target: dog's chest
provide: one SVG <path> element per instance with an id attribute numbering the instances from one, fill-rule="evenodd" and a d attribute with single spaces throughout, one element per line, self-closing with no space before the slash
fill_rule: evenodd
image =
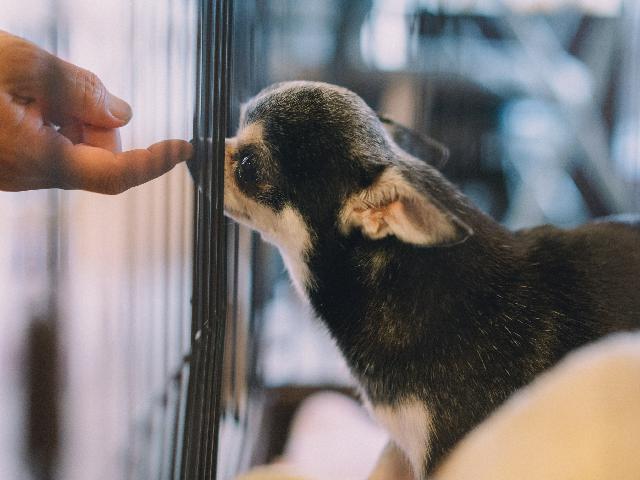
<path id="1" fill-rule="evenodd" d="M 393 442 L 405 453 L 411 464 L 417 478 L 421 478 L 424 469 L 425 459 L 428 452 L 431 427 L 431 417 L 424 403 L 414 398 L 405 399 L 395 404 L 372 404 L 365 396 L 364 403 L 366 408 L 376 420 L 389 434 Z"/>

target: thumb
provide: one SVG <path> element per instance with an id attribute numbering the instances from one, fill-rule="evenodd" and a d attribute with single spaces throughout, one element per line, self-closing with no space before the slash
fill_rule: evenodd
<path id="1" fill-rule="evenodd" d="M 52 119 L 57 123 L 63 125 L 75 120 L 79 120 L 98 127 L 111 128 L 117 128 L 126 124 L 132 116 L 131 108 L 125 101 L 110 93 L 98 77 L 94 73 L 53 56 L 47 69 L 43 102 Z"/>

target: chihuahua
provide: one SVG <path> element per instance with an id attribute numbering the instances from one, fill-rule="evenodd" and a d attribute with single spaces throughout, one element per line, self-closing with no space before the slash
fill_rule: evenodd
<path id="1" fill-rule="evenodd" d="M 363 403 L 390 435 L 391 442 L 371 478 L 398 478 L 398 462 L 405 463 L 408 478 L 425 479 L 461 438 L 517 390 L 578 346 L 614 331 L 636 329 L 640 324 L 640 222 L 600 221 L 570 231 L 547 226 L 512 233 L 478 210 L 433 165 L 438 159 L 413 157 L 396 143 L 381 120 L 357 95 L 346 89 L 324 83 L 297 81 L 269 86 L 243 106 L 238 134 L 225 142 L 224 203 L 226 215 L 260 232 L 265 240 L 278 246 L 297 291 L 308 301 L 335 340 L 358 382 Z M 426 152 L 440 152 L 435 142 Z"/>

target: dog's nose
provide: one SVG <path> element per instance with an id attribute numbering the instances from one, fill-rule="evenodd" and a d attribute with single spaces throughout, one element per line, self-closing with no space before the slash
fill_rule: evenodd
<path id="1" fill-rule="evenodd" d="M 197 139 L 191 139 L 190 142 L 194 148 L 194 154 L 186 163 L 194 183 L 198 183 L 200 177 L 201 165 L 201 161 L 199 156 L 195 154 L 196 148 Z M 233 157 L 235 141 L 235 138 L 226 138 L 225 141 L 225 161 L 232 159 Z M 200 187 L 202 186 L 198 185 Z"/>
<path id="2" fill-rule="evenodd" d="M 233 155 L 235 152 L 235 147 L 236 139 L 237 138 L 234 137 L 230 138 L 226 138 L 225 141 L 225 160 L 233 160 Z"/>

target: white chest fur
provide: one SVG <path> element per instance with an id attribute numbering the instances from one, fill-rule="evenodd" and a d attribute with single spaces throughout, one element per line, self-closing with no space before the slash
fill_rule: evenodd
<path id="1" fill-rule="evenodd" d="M 428 451 L 431 426 L 431 417 L 424 403 L 416 399 L 409 398 L 392 405 L 382 404 L 372 405 L 365 399 L 365 405 L 372 415 L 382 427 L 386 429 L 394 443 L 404 452 L 411 464 L 417 479 L 423 475 L 425 456 Z"/>
<path id="2" fill-rule="evenodd" d="M 312 241 L 310 231 L 301 215 L 290 206 L 286 206 L 280 213 L 274 216 L 269 212 L 268 218 L 262 219 L 263 229 L 262 236 L 267 241 L 278 247 L 291 279 L 296 290 L 302 299 L 306 301 L 305 287 L 310 286 L 311 280 L 308 266 L 305 259 L 306 254 L 310 250 Z"/>

